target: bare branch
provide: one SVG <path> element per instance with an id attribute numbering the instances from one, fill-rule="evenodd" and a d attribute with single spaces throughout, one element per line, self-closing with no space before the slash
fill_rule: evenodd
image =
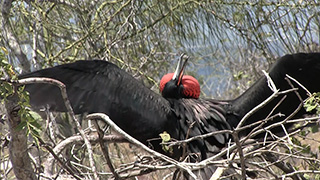
<path id="1" fill-rule="evenodd" d="M 167 162 L 172 164 L 181 169 L 184 170 L 189 173 L 189 174 L 192 178 L 197 179 L 196 175 L 183 163 L 180 163 L 173 159 L 155 151 L 149 148 L 142 143 L 132 137 L 125 132 L 120 128 L 111 120 L 110 120 L 108 116 L 102 113 L 95 113 L 87 116 L 87 119 L 101 119 L 106 123 L 112 127 L 116 132 L 120 134 L 124 137 L 130 142 L 134 144 L 153 155 L 162 159 Z"/>
<path id="2" fill-rule="evenodd" d="M 112 163 L 111 159 L 109 155 L 109 151 L 108 144 L 104 143 L 103 139 L 104 135 L 104 133 L 100 128 L 96 120 L 94 121 L 94 125 L 98 132 L 99 142 L 101 148 L 104 156 L 111 171 L 115 178 L 115 180 L 119 180 L 120 178 L 116 171 L 115 170 L 115 169 Z"/>
<path id="3" fill-rule="evenodd" d="M 72 144 L 74 144 L 83 143 L 84 141 L 82 137 L 83 136 L 77 135 L 70 137 L 62 141 L 58 144 L 51 150 L 47 149 L 51 154 L 46 160 L 44 164 L 45 165 L 44 174 L 48 177 L 52 177 L 53 175 L 53 170 L 54 160 L 59 160 L 60 158 L 56 155 L 61 153 L 63 149 L 64 149 Z M 107 135 L 103 136 L 103 141 L 116 142 L 127 142 L 124 138 L 119 136 L 113 135 Z M 96 135 L 88 135 L 88 140 L 93 143 L 98 143 L 100 138 Z M 42 146 L 43 145 L 47 148 L 51 148 L 47 146 L 43 142 Z M 64 164 L 62 161 L 60 162 Z"/>

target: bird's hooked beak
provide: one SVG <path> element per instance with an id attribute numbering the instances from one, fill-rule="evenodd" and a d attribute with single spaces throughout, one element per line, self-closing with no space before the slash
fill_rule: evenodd
<path id="1" fill-rule="evenodd" d="M 183 72 L 188 60 L 188 56 L 184 56 L 186 55 L 185 54 L 181 54 L 180 58 L 177 65 L 176 69 L 172 78 L 172 80 L 176 81 L 177 84 L 175 85 L 179 86 L 181 82 L 183 76 Z M 184 58 L 185 59 L 185 60 L 183 63 Z M 183 57 L 187 57 L 185 58 Z"/>

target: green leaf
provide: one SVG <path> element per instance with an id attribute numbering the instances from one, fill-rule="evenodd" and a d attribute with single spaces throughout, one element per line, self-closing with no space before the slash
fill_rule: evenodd
<path id="1" fill-rule="evenodd" d="M 169 135 L 165 130 L 163 133 L 159 134 L 162 140 L 162 143 L 165 143 L 170 141 L 171 139 L 170 133 Z M 162 145 L 162 149 L 166 152 L 173 153 L 173 148 L 167 145 Z"/>
<path id="2" fill-rule="evenodd" d="M 171 139 L 170 133 L 169 135 L 165 130 L 163 133 L 159 134 L 163 142 L 169 142 Z"/>
<path id="3" fill-rule="evenodd" d="M 306 110 L 308 112 L 312 111 L 313 110 L 317 107 L 317 104 L 313 104 L 315 105 L 307 105 Z"/>
<path id="4" fill-rule="evenodd" d="M 37 112 L 31 111 L 29 113 L 32 117 L 34 120 L 38 121 L 42 121 L 42 118 Z"/>

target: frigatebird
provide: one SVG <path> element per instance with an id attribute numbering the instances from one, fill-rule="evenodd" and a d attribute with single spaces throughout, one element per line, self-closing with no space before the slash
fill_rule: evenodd
<path id="1" fill-rule="evenodd" d="M 154 149 L 167 154 L 177 159 L 186 157 L 180 148 L 176 147 L 172 152 L 164 152 L 159 140 L 153 141 L 148 140 L 158 138 L 160 133 L 167 132 L 173 139 L 180 140 L 222 130 L 231 130 L 237 126 L 242 118 L 252 109 L 269 97 L 274 92 L 269 88 L 267 76 L 263 76 L 238 98 L 231 100 L 199 99 L 200 87 L 198 82 L 195 78 L 183 74 L 186 64 L 181 57 L 175 72 L 164 76 L 159 84 L 162 96 L 145 87 L 143 84 L 115 65 L 109 62 L 98 60 L 85 60 L 41 70 L 20 76 L 20 78 L 35 77 L 46 77 L 59 80 L 66 85 L 68 97 L 76 114 L 97 112 L 107 114 L 119 127 L 140 141 L 146 144 L 151 143 Z M 298 118 L 307 113 L 303 108 L 296 110 L 307 96 L 306 92 L 294 81 L 290 83 L 285 79 L 287 74 L 302 84 L 311 92 L 320 91 L 320 84 L 317 79 L 320 75 L 320 53 L 297 53 L 299 54 L 286 55 L 277 60 L 269 71 L 269 76 L 280 91 L 297 88 L 297 91 L 290 91 L 285 94 L 280 94 L 249 117 L 243 125 L 248 125 L 268 117 L 274 117 L 270 120 L 262 128 L 272 123 L 280 121 L 296 112 L 291 118 Z M 196 139 L 188 143 L 184 150 L 189 155 L 189 159 L 194 162 L 205 159 L 215 154 L 225 147 L 231 136 L 225 132 L 202 139 Z M 30 102 L 34 107 L 47 106 L 56 111 L 67 111 L 58 88 L 48 84 L 28 84 L 25 89 L 30 92 Z M 249 134 L 256 126 L 245 129 L 240 133 L 241 136 Z M 212 172 L 202 171 L 201 178 L 206 179 L 210 178 Z M 284 129 L 280 128 L 271 129 L 275 133 L 282 133 Z M 281 112 L 282 116 L 275 116 Z"/>

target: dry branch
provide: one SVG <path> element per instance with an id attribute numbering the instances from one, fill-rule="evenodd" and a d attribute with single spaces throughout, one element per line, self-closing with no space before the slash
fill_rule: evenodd
<path id="1" fill-rule="evenodd" d="M 185 171 L 194 179 L 198 179 L 195 174 L 191 171 L 191 169 L 187 167 L 184 163 L 180 163 L 177 161 L 171 158 L 153 150 L 149 148 L 142 143 L 135 139 L 125 132 L 120 128 L 111 120 L 110 120 L 108 116 L 102 113 L 95 113 L 87 116 L 87 119 L 100 119 L 102 120 L 113 128 L 116 132 L 120 134 L 124 137 L 130 142 L 134 144 L 151 154 L 157 157 L 162 159 L 167 162 L 172 164 L 181 169 Z"/>

